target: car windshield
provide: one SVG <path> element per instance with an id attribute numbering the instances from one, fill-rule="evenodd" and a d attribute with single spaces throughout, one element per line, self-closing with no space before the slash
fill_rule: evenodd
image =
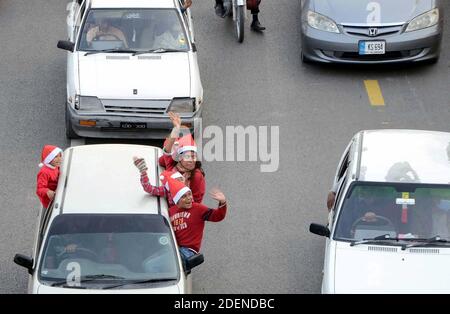
<path id="1" fill-rule="evenodd" d="M 436 237 L 449 241 L 450 187 L 440 186 L 422 186 L 414 184 L 365 184 L 356 183 L 349 188 L 337 221 L 335 236 L 335 240 L 360 241 L 366 239 L 382 238 L 415 239 L 424 239 Z"/>
<path id="2" fill-rule="evenodd" d="M 175 9 L 91 9 L 85 19 L 80 33 L 79 46 L 79 50 L 84 51 L 91 51 L 116 50 L 124 52 L 128 50 L 133 51 L 148 51 L 162 49 L 180 51 L 186 51 L 189 49 L 187 37 L 180 17 Z"/>
<path id="3" fill-rule="evenodd" d="M 165 282 L 178 279 L 179 273 L 178 261 L 174 242 L 168 221 L 162 215 L 135 215 L 63 214 L 55 218 L 51 226 L 43 249 L 39 272 L 39 279 L 49 285 L 69 285 L 78 283 L 101 284 L 108 284 L 126 281 L 140 281 Z"/>

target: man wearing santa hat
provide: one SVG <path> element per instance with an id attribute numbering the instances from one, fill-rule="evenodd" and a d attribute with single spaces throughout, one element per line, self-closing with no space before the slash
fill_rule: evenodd
<path id="1" fill-rule="evenodd" d="M 227 211 L 226 197 L 220 190 L 216 189 L 210 192 L 211 197 L 219 202 L 218 209 L 211 209 L 202 204 L 194 202 L 191 190 L 181 182 L 168 177 L 167 182 L 175 204 L 169 210 L 170 221 L 174 230 L 177 242 L 180 249 L 180 253 L 184 262 L 190 257 L 200 252 L 204 229 L 205 221 L 216 222 L 222 221 L 225 218 Z"/>
<path id="2" fill-rule="evenodd" d="M 61 164 L 62 160 L 62 150 L 55 146 L 49 145 L 45 145 L 42 151 L 41 158 L 41 163 L 39 164 L 40 170 L 37 176 L 37 186 L 36 193 L 40 200 L 43 207 L 46 209 L 54 198 L 59 176 L 59 168 Z"/>
<path id="3" fill-rule="evenodd" d="M 155 186 L 150 183 L 147 172 L 148 168 L 144 159 L 137 157 L 133 157 L 134 164 L 140 172 L 141 178 L 140 176 L 140 181 L 144 191 L 154 196 L 165 197 L 168 203 L 169 207 L 175 205 L 171 194 L 169 190 L 169 187 L 167 182 L 167 178 L 170 177 L 183 183 L 185 182 L 183 175 L 177 171 L 170 171 L 166 170 L 161 174 L 160 178 L 163 184 L 162 186 Z"/>
<path id="4" fill-rule="evenodd" d="M 199 161 L 197 161 L 197 146 L 191 134 L 189 133 L 179 138 L 180 132 L 182 128 L 181 124 L 181 120 L 178 114 L 169 111 L 169 116 L 174 126 L 171 134 L 164 144 L 164 154 L 160 157 L 159 162 L 160 165 L 170 171 L 174 170 L 179 172 L 185 177 L 185 183 L 192 191 L 194 202 L 202 203 L 205 192 L 205 178 L 203 170 Z M 176 149 L 174 151 L 174 145 L 176 145 Z"/>

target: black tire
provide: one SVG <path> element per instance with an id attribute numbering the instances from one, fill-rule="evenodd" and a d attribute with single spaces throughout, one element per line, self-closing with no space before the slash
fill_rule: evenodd
<path id="1" fill-rule="evenodd" d="M 245 6 L 237 6 L 236 10 L 235 25 L 235 31 L 236 37 L 238 42 L 241 43 L 244 41 L 244 34 L 245 14 Z"/>
<path id="2" fill-rule="evenodd" d="M 81 137 L 75 133 L 73 129 L 71 120 L 70 119 L 67 107 L 66 106 L 65 117 L 66 133 L 66 137 L 69 139 L 77 139 Z"/>

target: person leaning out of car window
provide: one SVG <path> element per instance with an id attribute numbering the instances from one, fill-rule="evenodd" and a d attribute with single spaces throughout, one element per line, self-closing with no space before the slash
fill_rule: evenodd
<path id="1" fill-rule="evenodd" d="M 174 126 L 170 137 L 165 141 L 163 150 L 164 154 L 160 157 L 159 162 L 160 166 L 164 167 L 170 171 L 174 170 L 180 172 L 184 177 L 186 186 L 188 186 L 192 191 L 194 202 L 201 203 L 205 193 L 205 175 L 200 163 L 197 159 L 197 147 L 195 142 L 190 133 L 185 135 L 180 138 L 179 136 L 182 128 L 181 124 L 181 120 L 178 114 L 170 112 L 169 116 Z"/>
<path id="2" fill-rule="evenodd" d="M 171 171 L 165 170 L 161 175 L 162 186 L 155 186 L 151 184 L 147 174 L 148 168 L 144 158 L 134 157 L 133 160 L 135 165 L 138 169 L 140 173 L 140 181 L 144 191 L 152 195 L 166 198 L 167 202 L 170 207 L 174 205 L 173 198 L 169 190 L 166 178 L 170 176 L 170 177 L 183 183 L 185 183 L 185 180 L 182 174 L 175 170 Z"/>
<path id="3" fill-rule="evenodd" d="M 191 190 L 181 182 L 168 177 L 167 181 L 170 191 L 173 196 L 173 200 L 176 205 L 172 206 L 169 210 L 170 221 L 172 225 L 182 258 L 184 263 L 190 257 L 200 252 L 204 229 L 206 221 L 215 222 L 220 222 L 225 218 L 227 211 L 227 204 L 225 195 L 218 189 L 213 190 L 210 194 L 213 199 L 219 201 L 218 208 L 212 209 L 202 204 L 194 202 Z"/>

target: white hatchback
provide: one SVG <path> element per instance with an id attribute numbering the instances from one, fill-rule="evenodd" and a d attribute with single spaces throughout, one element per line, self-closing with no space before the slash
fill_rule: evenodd
<path id="1" fill-rule="evenodd" d="M 334 181 L 337 193 L 334 205 L 330 213 L 327 227 L 311 223 L 310 232 L 326 237 L 326 241 L 322 289 L 322 293 L 450 293 L 450 217 L 450 133 L 412 130 L 375 130 L 360 132 L 354 136 L 344 153 L 339 164 Z"/>
<path id="2" fill-rule="evenodd" d="M 179 0 L 131 0 L 127 1 L 105 0 L 75 0 L 67 6 L 69 12 L 67 19 L 68 40 L 58 41 L 58 47 L 68 51 L 67 62 L 66 134 L 70 138 L 80 137 L 125 138 L 164 138 L 172 125 L 168 116 L 169 111 L 178 112 L 186 125 L 193 129 L 195 120 L 202 115 L 203 89 L 200 77 L 193 26 L 190 10 L 182 10 Z"/>
<path id="3" fill-rule="evenodd" d="M 191 293 L 191 269 L 203 262 L 203 256 L 199 254 L 189 258 L 184 269 L 169 218 L 166 200 L 146 194 L 140 185 L 138 172 L 131 161 L 134 155 L 144 156 L 148 164 L 150 183 L 158 185 L 160 168 L 157 161 L 162 152 L 160 148 L 137 145 L 90 145 L 70 148 L 65 151 L 59 182 L 54 200 L 48 209 L 41 209 L 32 257 L 16 254 L 14 261 L 19 265 L 27 268 L 30 275 L 29 286 L 29 293 L 168 293 L 172 294 Z"/>

